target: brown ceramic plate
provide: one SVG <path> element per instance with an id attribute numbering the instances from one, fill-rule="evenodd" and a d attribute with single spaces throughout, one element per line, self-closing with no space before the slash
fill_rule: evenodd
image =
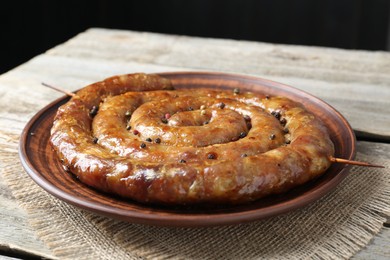
<path id="1" fill-rule="evenodd" d="M 65 172 L 49 144 L 50 129 L 58 107 L 66 102 L 70 98 L 64 97 L 55 101 L 44 108 L 32 118 L 23 131 L 20 142 L 19 152 L 22 164 L 32 179 L 45 190 L 58 198 L 76 206 L 99 214 L 134 223 L 168 226 L 207 226 L 237 224 L 266 218 L 288 212 L 304 206 L 320 198 L 335 188 L 346 176 L 349 166 L 334 163 L 323 176 L 302 186 L 281 195 L 268 197 L 246 205 L 213 207 L 167 207 L 144 205 L 97 191 L 81 183 L 71 174 Z M 336 157 L 348 159 L 353 159 L 355 155 L 355 135 L 345 118 L 331 106 L 311 95 L 286 85 L 255 77 L 239 75 L 209 72 L 176 72 L 160 74 L 165 77 L 170 78 L 176 88 L 206 87 L 232 89 L 238 87 L 242 90 L 265 93 L 271 95 L 281 95 L 303 103 L 307 109 L 323 120 L 330 132 L 331 137 L 336 147 Z"/>

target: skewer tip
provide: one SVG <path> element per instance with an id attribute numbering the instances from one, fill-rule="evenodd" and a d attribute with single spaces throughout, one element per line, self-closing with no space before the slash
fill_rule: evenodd
<path id="1" fill-rule="evenodd" d="M 71 97 L 74 97 L 75 95 L 75 94 L 69 91 L 65 90 L 62 89 L 46 83 L 45 82 L 41 82 L 42 85 L 46 87 L 48 87 L 59 92 L 61 92 Z"/>
<path id="2" fill-rule="evenodd" d="M 372 164 L 370 163 L 357 161 L 344 159 L 340 158 L 330 157 L 330 161 L 333 162 L 347 164 L 355 165 L 360 166 L 368 167 L 385 168 L 384 166 L 380 165 Z"/>

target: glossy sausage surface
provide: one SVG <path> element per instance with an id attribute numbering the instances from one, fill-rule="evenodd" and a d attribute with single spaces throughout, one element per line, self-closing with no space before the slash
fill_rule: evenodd
<path id="1" fill-rule="evenodd" d="M 51 132 L 51 142 L 63 164 L 83 182 L 98 189 L 145 203 L 180 204 L 215 203 L 241 203 L 253 201 L 270 194 L 281 193 L 319 176 L 327 170 L 331 163 L 329 159 L 334 153 L 334 148 L 326 129 L 320 120 L 316 118 L 298 103 L 283 97 L 269 97 L 262 94 L 224 90 L 199 88 L 174 90 L 169 80 L 156 75 L 138 74 L 131 74 L 112 77 L 90 85 L 81 90 L 67 103 L 59 108 Z"/>

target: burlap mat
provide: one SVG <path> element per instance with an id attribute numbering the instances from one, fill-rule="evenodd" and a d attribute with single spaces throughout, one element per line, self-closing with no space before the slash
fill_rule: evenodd
<path id="1" fill-rule="evenodd" d="M 366 245 L 381 228 L 386 217 L 390 212 L 390 172 L 388 162 L 383 160 L 358 153 L 357 159 L 378 164 L 386 165 L 387 169 L 380 169 L 357 167 L 352 168 L 351 173 L 334 191 L 318 201 L 300 210 L 266 220 L 243 225 L 208 228 L 164 228 L 131 224 L 114 220 L 83 211 L 59 200 L 45 192 L 31 180 L 21 167 L 16 150 L 16 143 L 12 142 L 5 147 L 1 147 L 2 169 L 3 176 L 21 205 L 29 212 L 31 224 L 39 236 L 59 259 L 162 259 L 166 258 L 185 259 L 331 259 L 348 258 Z"/>

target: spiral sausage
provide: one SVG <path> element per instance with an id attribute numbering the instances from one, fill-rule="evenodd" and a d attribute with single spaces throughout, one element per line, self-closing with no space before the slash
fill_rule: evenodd
<path id="1" fill-rule="evenodd" d="M 204 203 L 241 203 L 253 201 L 270 194 L 280 193 L 302 184 L 324 173 L 331 164 L 329 159 L 334 153 L 334 146 L 323 123 L 298 103 L 283 97 L 271 97 L 255 93 L 201 88 L 174 90 L 169 80 L 150 74 L 130 74 L 112 77 L 88 86 L 81 90 L 68 102 L 58 109 L 51 131 L 51 143 L 64 165 L 83 182 L 102 191 L 112 193 L 144 203 L 157 203 L 178 205 Z"/>

